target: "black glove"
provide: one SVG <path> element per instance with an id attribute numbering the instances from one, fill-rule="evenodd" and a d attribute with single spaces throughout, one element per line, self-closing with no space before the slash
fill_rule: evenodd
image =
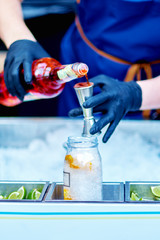
<path id="1" fill-rule="evenodd" d="M 94 134 L 98 132 L 109 123 L 110 124 L 106 132 L 103 137 L 104 144 L 110 137 L 114 131 L 116 127 L 120 121 L 128 111 L 134 111 L 139 110 L 142 102 L 142 92 L 140 87 L 137 83 L 133 81 L 129 82 L 122 82 L 104 75 L 99 75 L 89 80 L 94 83 L 94 87 L 98 85 L 102 91 L 100 93 L 87 99 L 83 104 L 83 108 L 93 108 L 93 112 L 101 112 L 104 114 L 91 128 L 89 133 Z M 73 117 L 78 116 L 82 114 L 82 108 L 73 109 L 69 112 L 69 116 Z"/>
<path id="2" fill-rule="evenodd" d="M 48 53 L 42 48 L 38 42 L 36 42 L 28 40 L 18 40 L 14 42 L 13 42 L 10 47 L 8 51 L 4 66 L 4 77 L 5 83 L 9 92 L 14 96 L 17 96 L 22 101 L 26 92 L 22 85 L 20 81 L 20 70 L 24 69 L 24 80 L 26 84 L 27 84 L 31 83 L 32 79 L 32 62 L 37 59 L 44 57 L 50 57 Z"/>

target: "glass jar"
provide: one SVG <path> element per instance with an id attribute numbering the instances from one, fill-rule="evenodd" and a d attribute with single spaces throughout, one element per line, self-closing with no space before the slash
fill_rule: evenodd
<path id="1" fill-rule="evenodd" d="M 65 158 L 64 165 L 63 177 L 64 183 L 64 200 L 88 201 L 102 201 L 102 170 L 101 157 L 98 148 L 98 142 L 97 137 L 69 137 L 66 145 L 67 151 Z"/>

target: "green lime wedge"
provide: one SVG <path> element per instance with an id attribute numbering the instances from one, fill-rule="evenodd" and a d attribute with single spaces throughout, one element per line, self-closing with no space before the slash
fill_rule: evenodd
<path id="1" fill-rule="evenodd" d="M 154 196 L 159 197 L 160 197 L 160 186 L 151 186 L 151 192 L 152 192 Z"/>
<path id="2" fill-rule="evenodd" d="M 8 199 L 19 199 L 19 195 L 21 195 L 19 193 L 15 191 L 15 192 L 10 193 L 8 197 Z"/>
<path id="3" fill-rule="evenodd" d="M 37 190 L 36 189 L 34 196 L 35 199 L 38 200 L 41 194 L 41 192 Z"/>
<path id="4" fill-rule="evenodd" d="M 28 195 L 28 199 L 37 200 L 38 200 L 41 194 L 41 192 L 36 189 L 32 189 L 29 193 Z"/>
<path id="5" fill-rule="evenodd" d="M 2 195 L 0 195 L 0 199 L 4 199 L 6 198 Z"/>
<path id="6" fill-rule="evenodd" d="M 26 194 L 26 190 L 24 186 L 21 186 L 18 190 L 10 193 L 8 197 L 8 199 L 17 199 L 21 200 L 25 198 Z"/>
<path id="7" fill-rule="evenodd" d="M 33 196 L 34 198 L 34 193 L 35 189 L 32 189 L 29 193 L 27 198 L 30 199 L 34 199 Z"/>
<path id="8" fill-rule="evenodd" d="M 155 196 L 154 199 L 154 200 L 159 201 L 160 201 L 160 198 Z"/>
<path id="9" fill-rule="evenodd" d="M 26 190 L 24 186 L 20 187 L 17 191 L 19 194 L 18 199 L 24 199 L 26 196 Z"/>
<path id="10" fill-rule="evenodd" d="M 137 193 L 132 192 L 131 195 L 130 199 L 133 201 L 139 201 L 140 199 Z"/>

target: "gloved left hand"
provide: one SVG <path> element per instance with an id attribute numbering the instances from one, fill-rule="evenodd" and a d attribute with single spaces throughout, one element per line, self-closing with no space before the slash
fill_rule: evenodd
<path id="1" fill-rule="evenodd" d="M 83 104 L 83 108 L 93 108 L 93 112 L 101 112 L 105 114 L 91 127 L 90 132 L 92 134 L 98 133 L 102 128 L 109 124 L 109 126 L 103 137 L 103 142 L 106 143 L 114 131 L 120 121 L 128 111 L 136 111 L 140 108 L 142 101 L 142 92 L 140 87 L 137 83 L 133 81 L 129 82 L 122 82 L 118 80 L 109 77 L 105 75 L 99 75 L 89 80 L 94 83 L 94 87 L 98 85 L 102 91 L 100 93 L 87 99 Z M 73 117 L 78 116 L 82 114 L 82 110 L 80 108 L 76 109 L 72 109 L 69 113 L 69 116 Z"/>
<path id="2" fill-rule="evenodd" d="M 4 70 L 4 79 L 8 90 L 12 96 L 17 96 L 22 101 L 26 93 L 25 89 L 24 89 L 20 80 L 20 72 L 23 67 L 24 71 L 24 80 L 26 84 L 27 84 L 31 83 L 32 79 L 32 64 L 34 60 L 45 57 L 50 57 L 50 56 L 42 47 L 38 42 L 27 40 L 23 39 L 25 40 L 18 40 L 12 43 L 9 49 L 8 50 L 7 56 L 5 61 Z"/>

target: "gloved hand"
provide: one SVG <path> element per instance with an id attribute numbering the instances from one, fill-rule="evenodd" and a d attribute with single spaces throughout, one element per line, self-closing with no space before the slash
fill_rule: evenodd
<path id="1" fill-rule="evenodd" d="M 38 42 L 36 42 L 28 40 L 18 40 L 14 42 L 13 42 L 8 50 L 8 51 L 4 66 L 4 77 L 5 83 L 9 92 L 14 96 L 17 96 L 22 101 L 26 92 L 22 85 L 20 81 L 20 70 L 24 69 L 24 80 L 26 84 L 27 84 L 31 83 L 32 79 L 32 62 L 37 59 L 44 57 L 50 57 L 50 55 L 42 48 Z"/>
<path id="2" fill-rule="evenodd" d="M 122 82 L 104 75 L 99 75 L 89 80 L 94 83 L 94 87 L 98 85 L 102 91 L 94 96 L 88 98 L 83 104 L 83 108 L 93 108 L 93 112 L 101 112 L 104 114 L 91 128 L 89 133 L 94 134 L 98 132 L 109 123 L 109 126 L 103 137 L 103 142 L 106 143 L 114 131 L 120 121 L 128 111 L 134 111 L 139 110 L 142 102 L 142 92 L 140 87 L 137 83 L 133 81 L 129 82 Z M 82 114 L 82 108 L 73 109 L 69 112 L 69 116 L 73 117 L 78 116 Z"/>

